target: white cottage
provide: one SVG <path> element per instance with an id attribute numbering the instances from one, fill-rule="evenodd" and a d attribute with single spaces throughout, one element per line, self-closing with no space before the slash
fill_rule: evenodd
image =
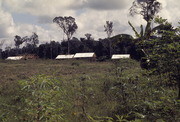
<path id="1" fill-rule="evenodd" d="M 55 58 L 58 60 L 67 59 L 72 59 L 74 56 L 74 54 L 70 55 L 59 55 Z"/>
<path id="2" fill-rule="evenodd" d="M 130 58 L 130 54 L 116 54 L 112 55 L 112 58 L 110 59 L 117 59 Z"/>
<path id="3" fill-rule="evenodd" d="M 88 59 L 95 60 L 96 58 L 96 54 L 93 52 L 89 52 L 85 53 L 76 53 L 74 56 L 74 58 L 79 59 Z"/>
<path id="4" fill-rule="evenodd" d="M 11 56 L 6 59 L 7 60 L 19 60 L 23 59 L 23 56 Z"/>

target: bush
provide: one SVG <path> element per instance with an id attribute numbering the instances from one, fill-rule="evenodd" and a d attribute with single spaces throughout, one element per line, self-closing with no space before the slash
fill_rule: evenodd
<path id="1" fill-rule="evenodd" d="M 3 114 L 1 114 L 2 119 L 0 120 L 12 121 L 10 120 L 19 121 L 59 121 L 63 119 L 63 115 L 62 111 L 64 104 L 63 99 L 62 101 L 61 97 L 63 93 L 60 81 L 56 80 L 55 78 L 43 75 L 39 75 L 34 77 L 33 77 L 28 80 L 23 80 L 19 81 L 20 87 L 18 95 L 14 96 L 13 97 L 14 103 L 16 104 L 9 104 L 7 103 L 3 105 L 4 110 Z M 12 108 L 10 109 L 7 108 Z"/>

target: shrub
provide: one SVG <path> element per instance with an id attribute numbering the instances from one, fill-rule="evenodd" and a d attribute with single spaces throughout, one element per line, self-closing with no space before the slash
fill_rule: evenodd
<path id="1" fill-rule="evenodd" d="M 13 96 L 14 104 L 7 104 L 9 103 L 2 105 L 5 111 L 4 112 L 1 116 L 2 120 L 11 121 L 11 120 L 18 121 L 59 121 L 63 119 L 63 115 L 62 111 L 64 104 L 64 103 L 61 97 L 63 93 L 60 81 L 56 80 L 55 78 L 43 75 L 40 75 L 33 77 L 28 80 L 23 80 L 19 81 L 20 86 L 19 93 L 15 96 Z"/>

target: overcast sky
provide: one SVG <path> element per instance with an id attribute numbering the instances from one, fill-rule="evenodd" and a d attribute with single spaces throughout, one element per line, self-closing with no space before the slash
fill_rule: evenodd
<path id="1" fill-rule="evenodd" d="M 75 18 L 78 26 L 78 30 L 73 36 L 78 38 L 85 37 L 84 34 L 91 33 L 93 38 L 97 39 L 106 37 L 106 33 L 104 31 L 104 25 L 107 20 L 113 21 L 114 25 L 114 30 L 113 35 L 122 33 L 133 34 L 132 30 L 128 24 L 128 21 L 131 21 L 133 25 L 139 27 L 140 24 L 145 24 L 145 23 L 141 16 L 130 17 L 129 10 L 134 0 L 0 0 L 0 40 L 6 39 L 6 45 L 14 44 L 13 40 L 15 35 L 24 36 L 31 36 L 32 32 L 36 32 L 39 36 L 39 40 L 42 42 L 47 42 L 51 40 L 60 41 L 63 39 L 63 35 L 62 31 L 56 24 L 52 22 L 53 18 L 57 16 L 71 16 Z M 170 22 L 172 22 L 174 26 L 177 26 L 177 23 L 180 19 L 180 0 L 159 0 L 162 4 L 162 9 L 159 15 L 166 19 Z"/>

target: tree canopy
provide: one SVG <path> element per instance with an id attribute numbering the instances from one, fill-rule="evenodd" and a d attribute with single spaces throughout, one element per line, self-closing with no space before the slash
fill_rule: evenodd
<path id="1" fill-rule="evenodd" d="M 20 48 L 19 47 L 23 42 L 20 36 L 16 35 L 14 39 L 16 48 Z"/>
<path id="2" fill-rule="evenodd" d="M 107 37 L 110 38 L 113 31 L 113 22 L 111 21 L 106 21 L 106 25 L 104 25 L 105 30 L 103 30 L 107 33 Z"/>
<path id="3" fill-rule="evenodd" d="M 135 0 L 133 3 L 133 4 L 130 9 L 130 14 L 133 16 L 137 14 L 141 15 L 143 18 L 147 23 L 145 29 L 146 30 L 143 30 L 143 27 L 141 24 L 141 39 L 147 39 L 149 38 L 151 33 L 152 33 L 152 29 L 151 28 L 152 21 L 155 17 L 156 14 L 160 11 L 161 7 L 161 3 L 156 0 Z M 143 31 L 145 32 L 144 33 L 142 37 L 142 35 Z M 131 24 L 130 26 L 132 27 Z M 137 33 L 136 34 L 137 36 Z"/>
<path id="4" fill-rule="evenodd" d="M 72 36 L 76 31 L 78 27 L 75 21 L 75 18 L 71 17 L 72 16 L 66 17 L 67 16 L 63 17 L 59 16 L 60 17 L 55 17 L 53 20 L 53 22 L 57 24 L 63 31 L 66 35 L 68 40 L 71 39 Z"/>
<path id="5" fill-rule="evenodd" d="M 132 16 L 136 14 L 139 14 L 143 16 L 143 19 L 147 21 L 148 22 L 154 19 L 155 15 L 158 13 L 161 8 L 161 3 L 160 3 L 156 0 L 135 0 L 133 3 L 133 4 L 130 9 L 130 13 Z"/>
<path id="6" fill-rule="evenodd" d="M 68 44 L 68 55 L 70 51 L 69 42 L 69 41 L 74 33 L 75 33 L 78 27 L 75 21 L 75 18 L 74 18 L 70 16 L 68 17 L 64 16 L 66 17 L 58 16 L 60 17 L 55 17 L 53 20 L 53 22 L 57 24 L 63 31 L 66 35 L 67 36 Z"/>

